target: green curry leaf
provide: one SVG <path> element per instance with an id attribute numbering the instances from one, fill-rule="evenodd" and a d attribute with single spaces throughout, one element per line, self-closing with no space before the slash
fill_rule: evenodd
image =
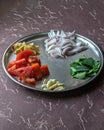
<path id="1" fill-rule="evenodd" d="M 87 78 L 88 77 L 95 76 L 98 71 L 100 67 L 100 62 L 95 60 L 92 58 L 88 58 L 84 56 L 76 60 L 70 64 L 70 75 L 74 77 L 74 78 L 83 79 Z"/>

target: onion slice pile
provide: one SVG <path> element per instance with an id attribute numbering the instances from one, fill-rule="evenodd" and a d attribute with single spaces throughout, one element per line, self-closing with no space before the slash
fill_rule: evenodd
<path id="1" fill-rule="evenodd" d="M 83 43 L 81 40 L 80 42 L 76 41 L 76 36 L 75 31 L 71 32 L 64 32 L 63 30 L 59 31 L 50 30 L 50 32 L 48 34 L 48 38 L 44 41 L 45 43 L 45 48 L 47 53 L 52 57 L 58 58 L 59 57 L 64 58 L 64 57 L 72 55 L 78 53 L 87 49 L 88 49 L 88 47 L 86 43 Z"/>

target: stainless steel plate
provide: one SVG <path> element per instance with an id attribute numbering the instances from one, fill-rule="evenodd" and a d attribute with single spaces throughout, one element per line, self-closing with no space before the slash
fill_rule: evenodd
<path id="1" fill-rule="evenodd" d="M 41 53 L 39 56 L 41 60 L 42 65 L 45 64 L 47 64 L 49 68 L 50 73 L 49 77 L 47 77 L 48 79 L 52 78 L 56 79 L 65 84 L 65 89 L 60 92 L 65 91 L 72 90 L 83 86 L 87 84 L 93 80 L 98 76 L 102 69 L 103 65 L 103 55 L 100 49 L 94 42 L 83 36 L 76 34 L 77 38 L 78 41 L 82 41 L 88 44 L 89 49 L 86 50 L 72 56 L 70 56 L 65 59 L 56 59 L 49 56 L 48 55 L 45 50 L 44 43 L 44 41 L 47 37 L 48 36 L 47 33 L 37 33 L 39 34 L 35 34 L 27 36 L 23 38 L 19 39 L 18 42 L 23 41 L 27 42 L 28 43 L 32 42 L 40 47 Z M 84 55 L 96 59 L 94 60 L 99 60 L 101 65 L 99 70 L 96 76 L 89 78 L 85 80 L 81 80 L 72 78 L 70 75 L 70 69 L 69 64 L 75 60 L 79 58 Z M 6 73 L 9 77 L 9 78 L 18 84 L 27 88 L 38 91 L 49 92 L 57 92 L 55 91 L 42 90 L 41 87 L 41 85 L 43 81 L 38 81 L 35 86 L 30 85 L 26 84 L 23 84 L 20 82 L 14 77 L 9 74 L 6 69 L 8 64 L 11 60 L 15 59 L 15 55 L 14 54 L 11 50 L 11 48 L 17 41 L 15 41 L 8 47 L 4 53 L 2 60 L 2 62 L 3 68 Z"/>

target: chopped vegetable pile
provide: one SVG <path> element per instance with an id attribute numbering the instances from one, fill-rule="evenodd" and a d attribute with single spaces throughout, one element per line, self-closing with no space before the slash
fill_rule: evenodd
<path id="1" fill-rule="evenodd" d="M 69 56 L 80 52 L 85 50 L 89 48 L 88 47 L 86 43 L 83 43 L 81 40 L 80 42 L 76 41 L 76 36 L 75 31 L 66 33 L 66 32 L 63 31 L 59 32 L 61 31 L 54 32 L 56 31 L 52 30 L 48 33 L 48 39 L 47 39 L 43 42 L 45 42 L 46 53 L 47 51 L 48 53 L 51 57 L 59 58 L 58 57 L 64 58 L 65 56 Z"/>
<path id="2" fill-rule="evenodd" d="M 15 54 L 19 54 L 18 53 L 23 51 L 24 50 L 33 50 L 36 55 L 40 54 L 39 46 L 34 45 L 33 43 L 29 43 L 29 44 L 25 42 L 18 42 L 14 44 L 12 48 L 12 50 L 13 50 Z"/>
<path id="3" fill-rule="evenodd" d="M 73 76 L 75 78 L 81 79 L 85 79 L 89 77 L 95 76 L 98 71 L 100 67 L 100 62 L 95 60 L 92 58 L 88 58 L 84 56 L 82 57 L 70 64 L 70 72 L 71 76 Z"/>
<path id="4" fill-rule="evenodd" d="M 51 79 L 47 81 L 47 79 L 46 81 L 45 79 L 42 85 L 42 89 L 45 90 L 63 90 L 64 88 L 64 83 L 62 83 L 58 81 L 55 79 Z"/>
<path id="5" fill-rule="evenodd" d="M 36 56 L 33 50 L 24 50 L 17 54 L 16 59 L 14 61 L 10 61 L 8 64 L 7 71 L 8 69 L 8 73 L 12 75 L 17 77 L 19 81 L 20 80 L 22 82 L 28 83 L 30 84 L 34 84 L 37 82 L 35 81 L 41 80 L 44 76 L 49 75 L 49 70 L 47 65 L 41 65 L 41 63 L 40 58 Z"/>

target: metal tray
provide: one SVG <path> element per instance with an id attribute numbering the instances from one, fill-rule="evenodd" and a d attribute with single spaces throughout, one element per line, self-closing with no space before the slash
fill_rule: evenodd
<path id="1" fill-rule="evenodd" d="M 38 34 L 33 34 L 22 38 L 17 41 L 14 42 L 8 47 L 4 53 L 2 60 L 2 65 L 4 70 L 10 79 L 12 80 L 21 86 L 37 91 L 50 92 L 61 92 L 75 89 L 83 86 L 83 87 L 87 84 L 93 80 L 98 76 L 102 69 L 103 65 L 103 56 L 102 52 L 98 46 L 92 41 L 85 37 L 78 34 L 76 34 L 77 38 L 77 40 L 82 41 L 88 44 L 88 48 L 90 48 L 86 50 L 76 54 L 72 56 L 70 56 L 65 59 L 59 59 L 53 58 L 49 56 L 48 55 L 45 50 L 44 41 L 48 36 L 48 33 L 36 33 Z M 20 41 L 24 41 L 28 43 L 32 42 L 40 47 L 41 53 L 39 56 L 41 60 L 42 65 L 45 64 L 47 64 L 49 68 L 50 74 L 47 78 L 48 79 L 52 78 L 56 79 L 65 84 L 65 89 L 60 91 L 55 91 L 43 90 L 41 89 L 41 85 L 43 81 L 37 81 L 36 85 L 33 86 L 33 85 L 24 84 L 20 82 L 14 77 L 9 74 L 6 69 L 9 61 L 16 59 L 15 58 L 15 54 L 11 51 L 11 47 L 17 42 L 22 42 Z M 70 69 L 69 64 L 75 60 L 79 58 L 84 55 L 96 59 L 94 60 L 99 60 L 101 65 L 99 70 L 96 76 L 89 78 L 85 80 L 81 80 L 72 78 L 70 75 Z"/>

